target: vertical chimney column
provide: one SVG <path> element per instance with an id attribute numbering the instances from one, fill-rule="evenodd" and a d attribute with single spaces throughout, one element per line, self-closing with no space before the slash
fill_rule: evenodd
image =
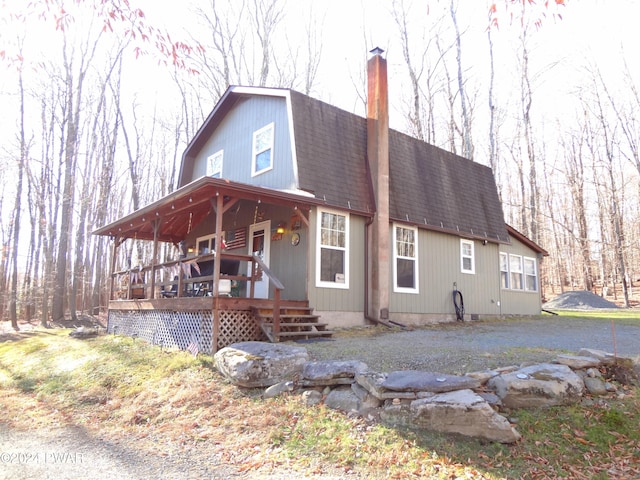
<path id="1" fill-rule="evenodd" d="M 388 320 L 389 300 L 389 293 L 391 282 L 391 262 L 389 208 L 389 124 L 387 70 L 387 62 L 382 56 L 383 50 L 378 47 L 369 52 L 374 55 L 369 59 L 367 67 L 368 85 L 367 110 L 367 153 L 374 191 L 376 206 L 376 211 L 371 229 L 369 252 L 370 289 L 368 310 L 371 317 L 382 320 Z"/>

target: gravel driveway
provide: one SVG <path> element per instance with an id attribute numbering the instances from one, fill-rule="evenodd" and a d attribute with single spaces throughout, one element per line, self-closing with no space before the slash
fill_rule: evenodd
<path id="1" fill-rule="evenodd" d="M 334 339 L 303 342 L 313 360 L 362 360 L 373 370 L 384 372 L 403 369 L 418 369 L 456 374 L 508 365 L 552 360 L 557 353 L 577 353 L 581 346 L 614 352 L 611 323 L 586 319 L 543 317 L 539 319 L 499 320 L 443 324 L 407 331 L 390 331 L 383 327 L 338 332 Z M 90 435 L 80 427 L 66 427 L 25 432 L 8 429 L 0 417 L 0 479 L 92 479 L 96 480 L 129 479 L 174 479 L 219 478 L 283 480 L 302 477 L 299 473 L 287 472 L 277 475 L 260 475 L 253 472 L 238 472 L 234 466 L 221 464 L 216 452 L 199 449 L 168 448 L 162 455 L 145 454 L 136 448 L 134 439 L 122 439 L 116 443 Z M 640 356 L 640 323 L 636 325 L 615 325 L 617 353 L 622 356 Z M 313 476 L 313 479 L 338 479 L 344 476 Z M 358 475 L 348 475 L 349 479 L 362 478 Z"/>
<path id="2" fill-rule="evenodd" d="M 389 332 L 385 327 L 368 328 L 356 333 L 346 331 L 340 332 L 332 339 L 305 342 L 304 344 L 313 360 L 362 360 L 373 370 L 383 372 L 407 369 L 415 369 L 456 374 L 529 362 L 551 361 L 559 353 L 576 353 L 583 347 L 592 348 L 614 353 L 614 340 L 611 323 L 583 318 L 545 317 L 535 318 L 440 324 L 408 331 Z M 640 356 L 640 322 L 636 325 L 615 324 L 615 350 L 619 356 Z"/>

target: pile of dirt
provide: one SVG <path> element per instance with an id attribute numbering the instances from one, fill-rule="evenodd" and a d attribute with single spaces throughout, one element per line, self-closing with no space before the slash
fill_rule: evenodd
<path id="1" fill-rule="evenodd" d="M 591 292 L 582 290 L 583 291 L 571 291 L 562 293 L 552 300 L 544 304 L 543 307 L 546 310 L 580 310 L 603 309 L 615 309 L 619 307 L 617 305 Z"/>

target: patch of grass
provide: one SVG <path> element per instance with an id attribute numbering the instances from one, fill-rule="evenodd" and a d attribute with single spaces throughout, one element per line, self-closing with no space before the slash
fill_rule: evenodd
<path id="1" fill-rule="evenodd" d="M 618 324 L 625 325 L 640 326 L 640 310 L 624 309 L 599 309 L 595 310 L 561 310 L 555 311 L 562 317 L 567 317 L 575 319 L 580 318 L 610 322 L 613 320 Z"/>
<path id="2" fill-rule="evenodd" d="M 105 437 L 118 440 L 133 439 L 137 448 L 153 454 L 161 454 L 169 448 L 197 449 L 206 458 L 215 458 L 242 471 L 276 472 L 283 466 L 311 477 L 326 473 L 337 475 L 354 472 L 366 478 L 461 478 L 484 479 L 523 478 L 630 478 L 639 477 L 640 453 L 640 397 L 637 389 L 628 389 L 623 398 L 609 397 L 595 401 L 593 406 L 575 406 L 511 412 L 524 439 L 514 445 L 501 445 L 457 436 L 390 428 L 362 418 L 355 418 L 320 406 L 306 407 L 297 394 L 287 394 L 272 400 L 261 400 L 262 390 L 242 390 L 230 385 L 213 369 L 211 356 L 201 355 L 196 358 L 185 352 L 165 351 L 132 338 L 104 336 L 82 341 L 70 338 L 65 331 L 43 332 L 16 341 L 0 343 L 0 404 L 4 421 L 15 428 L 29 429 L 64 424 L 80 425 Z"/>

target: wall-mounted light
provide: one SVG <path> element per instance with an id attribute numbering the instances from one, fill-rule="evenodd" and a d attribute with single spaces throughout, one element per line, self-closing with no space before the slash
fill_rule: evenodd
<path id="1" fill-rule="evenodd" d="M 286 226 L 284 222 L 280 222 L 277 226 L 276 233 L 281 234 L 283 234 L 285 231 Z"/>

